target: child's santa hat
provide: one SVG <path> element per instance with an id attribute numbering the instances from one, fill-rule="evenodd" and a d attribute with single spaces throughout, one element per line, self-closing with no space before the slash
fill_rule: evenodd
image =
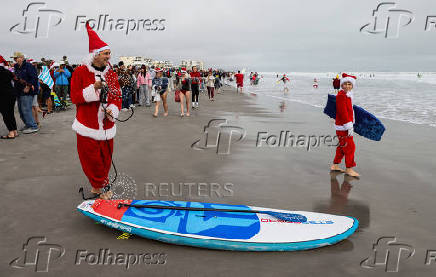
<path id="1" fill-rule="evenodd" d="M 159 68 L 155 68 L 155 72 L 158 73 L 158 72 L 162 72 L 163 70 Z"/>
<path id="2" fill-rule="evenodd" d="M 344 83 L 348 82 L 352 83 L 353 87 L 354 87 L 356 83 L 356 78 L 357 80 L 356 76 L 349 75 L 345 73 L 344 74 L 343 72 L 342 77 L 340 80 L 340 85 L 344 84 Z"/>
<path id="3" fill-rule="evenodd" d="M 181 68 L 181 73 L 186 73 L 186 71 L 187 73 L 186 68 L 182 67 L 184 68 Z"/>

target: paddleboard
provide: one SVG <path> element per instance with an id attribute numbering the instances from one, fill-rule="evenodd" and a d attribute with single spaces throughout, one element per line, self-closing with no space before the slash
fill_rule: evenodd
<path id="1" fill-rule="evenodd" d="M 105 200 L 100 199 L 84 201 L 77 208 L 80 212 L 94 220 L 109 227 L 146 238 L 173 244 L 224 250 L 247 251 L 291 251 L 312 249 L 335 244 L 345 239 L 354 233 L 358 226 L 358 220 L 351 217 L 301 211 L 287 211 L 239 205 L 218 204 L 195 202 L 147 200 Z M 297 214 L 307 218 L 306 222 L 292 222 L 280 220 L 268 214 L 233 212 L 170 210 L 160 209 L 125 207 L 118 209 L 118 203 L 141 205 L 159 205 L 164 206 L 246 210 L 271 211 Z"/>
<path id="2" fill-rule="evenodd" d="M 375 141 L 380 141 L 383 135 L 385 128 L 381 121 L 376 117 L 359 106 L 353 105 L 354 115 L 355 119 L 354 128 L 354 132 L 362 136 Z M 336 120 L 336 96 L 329 94 L 326 106 L 324 109 L 324 113 L 330 117 Z"/>

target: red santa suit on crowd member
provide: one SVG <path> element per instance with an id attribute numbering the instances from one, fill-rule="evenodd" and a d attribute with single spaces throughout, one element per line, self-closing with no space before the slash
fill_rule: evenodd
<path id="1" fill-rule="evenodd" d="M 112 159 L 113 147 L 113 139 L 116 133 L 115 117 L 117 119 L 121 105 L 121 92 L 117 75 L 112 69 L 110 64 L 103 68 L 96 68 L 92 66 L 92 59 L 100 52 L 109 49 L 109 46 L 99 38 L 97 34 L 86 24 L 89 38 L 89 55 L 83 65 L 77 67 L 72 76 L 71 85 L 71 100 L 76 106 L 76 117 L 72 126 L 77 135 L 77 149 L 79 158 L 84 172 L 92 186 L 97 189 L 102 188 L 107 184 Z M 101 89 L 95 89 L 93 84 L 97 81 L 105 81 L 109 89 L 107 104 L 100 103 L 100 95 Z M 105 117 L 105 108 L 111 110 L 113 117 Z"/>
<path id="2" fill-rule="evenodd" d="M 352 90 L 347 93 L 344 90 L 340 90 L 336 97 L 336 119 L 335 123 L 336 131 L 339 141 L 339 145 L 337 146 L 336 153 L 334 160 L 334 164 L 340 164 L 345 155 L 345 162 L 347 168 L 351 168 L 356 166 L 354 159 L 355 150 L 355 146 L 353 138 L 354 112 L 353 108 L 352 99 L 353 97 Z M 355 76 L 348 75 L 344 73 L 340 81 L 340 85 L 346 82 L 351 82 L 353 85 L 353 89 L 355 86 L 356 80 Z"/>
<path id="3" fill-rule="evenodd" d="M 237 87 L 243 87 L 243 83 L 244 75 L 240 73 L 239 73 L 235 74 L 235 75 Z"/>

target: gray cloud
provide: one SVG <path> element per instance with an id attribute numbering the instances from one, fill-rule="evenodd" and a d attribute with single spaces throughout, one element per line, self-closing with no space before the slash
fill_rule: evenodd
<path id="1" fill-rule="evenodd" d="M 201 59 L 208 65 L 219 65 L 229 68 L 246 68 L 259 71 L 338 71 L 342 70 L 365 71 L 433 71 L 433 43 L 436 31 L 424 32 L 426 17 L 430 15 L 436 15 L 436 1 L 397 1 L 398 7 L 412 11 L 416 19 L 412 24 L 401 29 L 399 38 L 390 40 L 377 36 L 361 34 L 359 28 L 372 20 L 372 12 L 380 2 L 376 1 L 339 0 L 321 1 L 257 1 L 232 1 L 228 0 L 212 1 L 191 0 L 177 1 L 64 1 L 46 0 L 47 8 L 63 11 L 65 18 L 60 25 L 50 29 L 48 38 L 33 38 L 28 35 L 20 35 L 9 32 L 11 26 L 22 21 L 21 12 L 31 1 L 8 3 L 2 12 L 0 34 L 2 41 L 0 48 L 0 54 L 8 56 L 18 49 L 33 58 L 50 57 L 59 59 L 66 54 L 73 62 L 78 62 L 88 52 L 88 39 L 85 31 L 74 31 L 76 16 L 81 15 L 94 19 L 100 14 L 108 14 L 113 18 L 137 19 L 152 18 L 164 18 L 166 30 L 161 32 L 145 31 L 133 32 L 126 36 L 123 32 L 110 31 L 99 32 L 100 36 L 111 46 L 115 61 L 121 55 L 138 55 L 160 59 L 169 59 L 177 63 L 182 59 Z"/>

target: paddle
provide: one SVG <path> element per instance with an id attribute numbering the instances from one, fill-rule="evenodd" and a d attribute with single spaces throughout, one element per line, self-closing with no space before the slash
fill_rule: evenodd
<path id="1" fill-rule="evenodd" d="M 119 209 L 123 207 L 144 208 L 157 209 L 180 210 L 193 211 L 203 211 L 226 212 L 232 212 L 251 213 L 255 213 L 266 214 L 274 217 L 280 220 L 291 222 L 298 222 L 300 223 L 307 222 L 307 218 L 304 215 L 286 213 L 269 211 L 251 210 L 226 209 L 203 208 L 189 207 L 164 206 L 158 205 L 139 205 L 131 204 L 119 203 L 117 208 Z"/>

